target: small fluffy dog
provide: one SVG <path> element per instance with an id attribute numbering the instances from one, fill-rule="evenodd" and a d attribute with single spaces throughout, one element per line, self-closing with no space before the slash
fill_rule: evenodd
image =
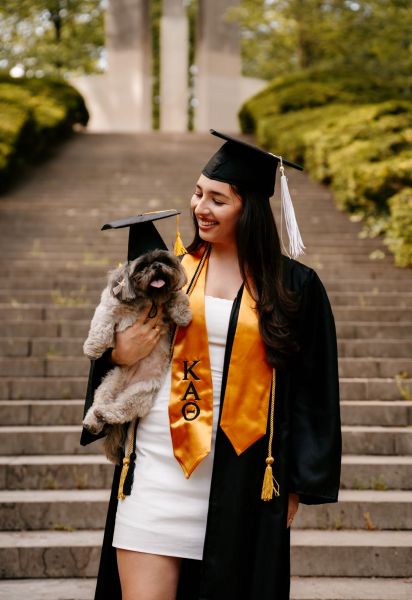
<path id="1" fill-rule="evenodd" d="M 130 367 L 114 367 L 104 378 L 95 392 L 93 404 L 88 411 L 82 424 L 90 431 L 95 434 L 100 432 L 105 424 L 112 425 L 105 441 L 106 454 L 111 461 L 117 462 L 119 458 L 119 447 L 124 442 L 125 430 L 120 426 L 148 413 L 161 386 L 168 367 L 170 356 L 170 323 L 174 323 L 178 326 L 187 326 L 191 321 L 192 315 L 189 306 L 189 298 L 181 289 L 188 281 L 178 258 L 164 250 L 153 250 L 130 262 L 126 262 L 109 274 L 107 286 L 102 293 L 100 302 L 95 311 L 88 336 L 83 347 L 85 355 L 91 359 L 99 358 L 108 348 L 114 347 L 115 331 L 121 332 L 134 323 L 138 317 L 150 309 L 148 319 L 156 316 L 158 308 L 162 307 L 163 317 L 158 323 L 161 329 L 159 341 L 150 354 Z"/>

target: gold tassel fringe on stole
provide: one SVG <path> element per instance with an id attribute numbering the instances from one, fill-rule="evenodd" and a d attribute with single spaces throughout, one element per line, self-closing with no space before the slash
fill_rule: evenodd
<path id="1" fill-rule="evenodd" d="M 123 459 L 123 464 L 121 473 L 120 478 L 117 498 L 120 500 L 124 500 L 126 497 L 123 492 L 123 487 L 125 482 L 129 467 L 130 463 L 130 455 L 131 455 L 134 442 L 134 425 L 132 428 L 132 432 L 129 443 L 126 456 Z"/>
<path id="2" fill-rule="evenodd" d="M 280 488 L 279 484 L 273 475 L 272 464 L 274 463 L 274 459 L 272 455 L 272 449 L 274 430 L 274 419 L 275 397 L 276 374 L 273 368 L 271 393 L 270 412 L 270 431 L 268 447 L 268 455 L 266 459 L 266 466 L 262 489 L 261 499 L 264 501 L 272 501 L 273 495 L 280 496 Z"/>

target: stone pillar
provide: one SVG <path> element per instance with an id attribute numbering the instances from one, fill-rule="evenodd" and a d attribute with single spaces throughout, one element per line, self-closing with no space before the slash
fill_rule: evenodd
<path id="1" fill-rule="evenodd" d="M 106 106 L 112 131 L 147 131 L 152 129 L 151 70 L 151 31 L 149 15 L 149 0 L 110 0 L 106 16 L 106 41 L 108 68 L 106 82 L 105 96 L 102 100 Z"/>
<path id="2" fill-rule="evenodd" d="M 188 23 L 184 0 L 163 0 L 163 12 L 160 27 L 160 130 L 165 131 L 182 132 L 187 130 L 188 112 Z"/>
<path id="3" fill-rule="evenodd" d="M 200 131 L 207 131 L 210 127 L 228 132 L 239 132 L 237 113 L 240 106 L 241 76 L 240 37 L 238 25 L 224 20 L 224 14 L 229 7 L 239 4 L 239 0 L 199 0 L 196 51 L 196 62 L 198 70 L 195 92 L 198 103 L 195 116 L 195 130 Z"/>

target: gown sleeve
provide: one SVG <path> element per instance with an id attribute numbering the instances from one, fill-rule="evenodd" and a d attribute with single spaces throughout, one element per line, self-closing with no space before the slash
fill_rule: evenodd
<path id="1" fill-rule="evenodd" d="M 99 358 L 95 360 L 91 360 L 84 408 L 83 419 L 93 402 L 95 391 L 100 384 L 103 378 L 115 365 L 110 360 L 111 349 L 109 349 Z M 83 427 L 81 434 L 80 443 L 83 447 L 105 436 L 106 432 L 105 427 L 99 434 L 95 435 L 91 433 L 85 428 Z"/>
<path id="2" fill-rule="evenodd" d="M 289 481 L 289 491 L 299 494 L 300 501 L 305 504 L 319 504 L 337 501 L 340 481 L 342 441 L 341 432 L 336 331 L 330 303 L 323 285 L 316 273 L 312 270 L 303 291 L 301 300 L 300 341 L 300 349 L 292 367 L 291 430 Z"/>

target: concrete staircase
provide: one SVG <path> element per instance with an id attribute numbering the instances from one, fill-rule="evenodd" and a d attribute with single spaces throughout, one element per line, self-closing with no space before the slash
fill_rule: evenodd
<path id="1" fill-rule="evenodd" d="M 134 136 L 80 135 L 59 150 L 55 157 L 0 200 L 0 320 L 0 578 L 0 599 L 65 600 L 92 599 L 113 467 L 103 457 L 99 443 L 83 448 L 78 444 L 89 361 L 82 357 L 82 343 L 107 270 L 125 257 L 127 232 L 99 232 L 102 223 L 148 210 L 176 207 L 183 210 L 183 238 L 191 239 L 188 203 L 197 175 L 218 144 L 210 135 L 143 134 Z M 293 600 L 405 600 L 412 597 L 412 291 L 410 271 L 396 269 L 381 242 L 360 237 L 360 226 L 335 210 L 330 192 L 299 174 L 289 172 L 290 184 L 308 252 L 303 261 L 316 269 L 327 288 L 333 305 L 339 338 L 344 456 L 339 504 L 300 507 L 292 530 Z M 169 243 L 174 237 L 174 223 L 161 222 L 160 229 Z"/>

